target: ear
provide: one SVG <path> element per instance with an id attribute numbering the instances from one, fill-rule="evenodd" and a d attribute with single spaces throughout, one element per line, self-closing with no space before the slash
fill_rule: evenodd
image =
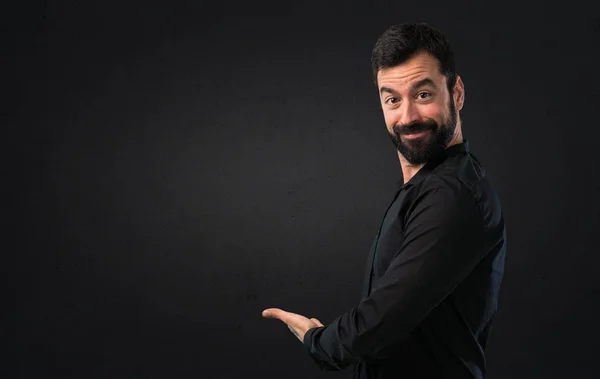
<path id="1" fill-rule="evenodd" d="M 463 109 L 465 96 L 464 84 L 461 77 L 457 75 L 457 77 L 453 92 L 453 95 L 456 108 L 459 111 Z"/>

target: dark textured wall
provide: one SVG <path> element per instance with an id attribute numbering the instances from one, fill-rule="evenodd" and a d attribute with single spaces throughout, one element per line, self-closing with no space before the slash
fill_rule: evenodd
<path id="1" fill-rule="evenodd" d="M 7 377 L 84 378 L 344 378 L 351 373 L 320 373 L 283 323 L 260 318 L 263 308 L 279 307 L 327 322 L 357 305 L 367 251 L 402 173 L 393 146 L 387 136 L 370 69 L 370 53 L 377 37 L 391 24 L 423 20 L 443 30 L 454 45 L 459 73 L 465 82 L 466 100 L 462 114 L 464 135 L 486 168 L 501 198 L 508 226 L 509 252 L 499 311 L 488 351 L 489 378 L 566 378 L 594 373 L 599 333 L 596 295 L 599 289 L 598 230 L 600 180 L 596 165 L 598 144 L 598 62 L 594 56 L 599 40 L 598 14 L 574 1 L 557 6 L 500 2 L 496 6 L 451 2 L 403 2 L 351 3 L 285 2 L 264 5 L 170 1 L 161 4 L 146 2 L 71 2 L 24 5 L 4 13 L 5 139 L 10 153 L 4 163 L 14 180 L 7 181 L 10 207 L 16 209 L 4 253 L 17 261 L 8 267 L 11 352 L 17 355 L 1 368 Z"/>

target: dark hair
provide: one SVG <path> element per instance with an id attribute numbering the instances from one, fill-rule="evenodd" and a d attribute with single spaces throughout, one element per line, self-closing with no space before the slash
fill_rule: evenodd
<path id="1" fill-rule="evenodd" d="M 399 65 L 408 60 L 416 54 L 425 51 L 429 53 L 438 60 L 441 74 L 446 77 L 449 92 L 451 93 L 456 82 L 456 78 L 454 54 L 451 46 L 445 35 L 437 29 L 425 23 L 408 23 L 391 26 L 378 39 L 373 49 L 371 58 L 374 82 L 377 86 L 377 74 L 379 70 L 385 69 Z"/>

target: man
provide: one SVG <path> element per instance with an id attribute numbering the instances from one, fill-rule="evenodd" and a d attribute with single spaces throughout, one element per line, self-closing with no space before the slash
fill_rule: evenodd
<path id="1" fill-rule="evenodd" d="M 496 310 L 505 257 L 506 235 L 501 207 L 497 196 L 487 180 L 485 171 L 463 138 L 460 114 L 465 100 L 464 84 L 456 73 L 452 48 L 441 32 L 425 24 L 405 24 L 391 27 L 378 39 L 372 54 L 373 73 L 388 133 L 396 147 L 403 175 L 403 179 L 385 215 L 370 252 L 362 301 L 357 306 L 325 326 L 317 320 L 275 308 L 264 310 L 263 317 L 280 319 L 303 342 L 311 356 L 325 370 L 340 370 L 353 364 L 356 378 L 484 378 L 486 371 L 485 350 Z"/>

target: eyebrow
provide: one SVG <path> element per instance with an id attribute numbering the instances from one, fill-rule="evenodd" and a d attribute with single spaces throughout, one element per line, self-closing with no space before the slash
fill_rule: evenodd
<path id="1" fill-rule="evenodd" d="M 432 88 L 437 88 L 434 81 L 430 78 L 425 78 L 416 82 L 411 85 L 411 91 L 413 91 L 417 89 L 428 85 L 434 87 Z M 397 94 L 397 91 L 387 87 L 381 87 L 380 92 L 381 95 L 385 92 L 392 94 Z"/>
<path id="2" fill-rule="evenodd" d="M 430 78 L 425 78 L 416 82 L 411 85 L 411 90 L 413 91 L 417 89 L 428 85 L 434 88 L 438 88 L 437 87 L 434 81 Z"/>

